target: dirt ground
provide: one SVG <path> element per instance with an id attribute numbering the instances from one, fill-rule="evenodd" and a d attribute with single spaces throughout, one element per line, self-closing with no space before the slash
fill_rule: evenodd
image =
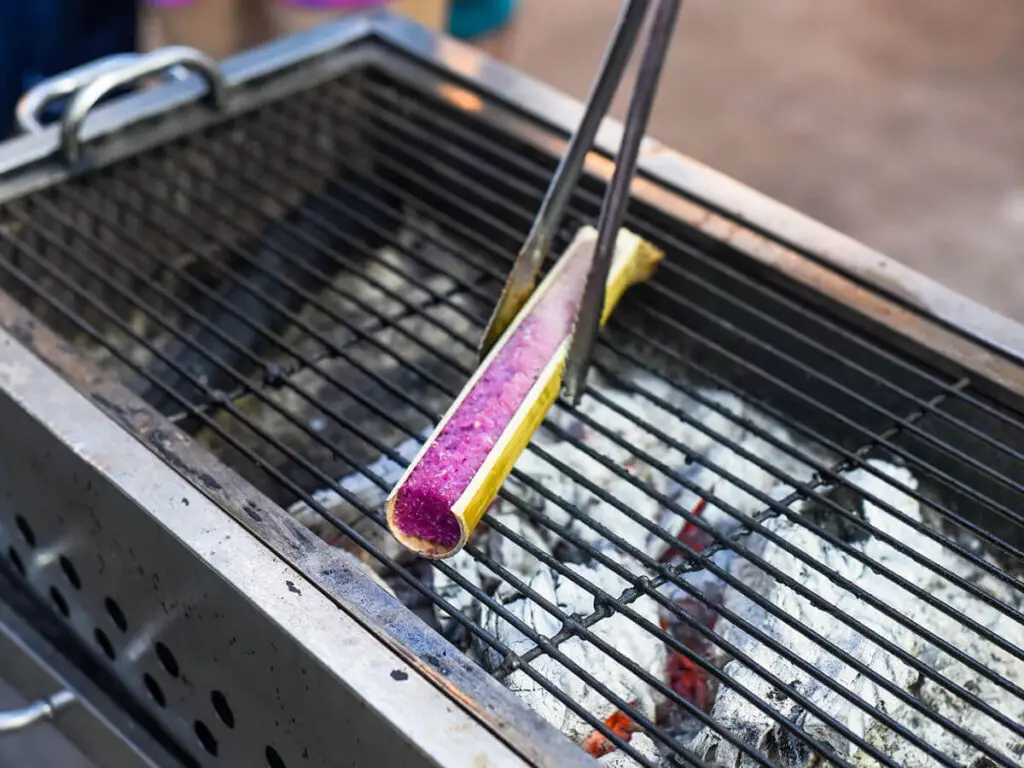
<path id="1" fill-rule="evenodd" d="M 1024 5 L 1018 0 L 847 0 L 685 0 L 649 132 L 656 138 L 766 193 L 1011 316 L 1024 320 Z M 523 10 L 509 59 L 518 67 L 580 98 L 584 97 L 620 7 L 619 0 L 522 0 Z M 619 98 L 616 115 L 623 116 L 626 99 Z"/>

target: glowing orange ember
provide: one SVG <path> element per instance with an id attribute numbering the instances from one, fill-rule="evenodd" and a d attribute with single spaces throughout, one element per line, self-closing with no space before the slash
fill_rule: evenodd
<path id="1" fill-rule="evenodd" d="M 670 655 L 668 662 L 669 685 L 679 695 L 703 710 L 707 710 L 712 703 L 706 671 L 678 651 Z"/>
<path id="2" fill-rule="evenodd" d="M 709 533 L 687 520 L 676 536 L 677 541 L 699 554 L 713 539 Z M 670 546 L 662 554 L 658 561 L 663 563 L 671 560 L 677 555 L 677 547 Z M 706 506 L 706 499 L 700 497 L 690 512 L 695 517 L 699 517 Z"/>
<path id="3" fill-rule="evenodd" d="M 671 649 L 667 667 L 668 685 L 681 697 L 704 710 L 708 710 L 713 702 L 713 693 L 707 672 L 680 652 Z M 686 522 L 676 536 L 677 542 L 699 554 L 711 543 L 712 537 L 709 533 L 691 522 Z M 717 614 L 713 608 L 694 599 L 683 599 L 678 602 L 681 609 L 711 629 L 717 621 Z M 640 730 L 639 726 L 621 711 L 616 711 L 605 720 L 605 726 L 624 741 L 629 742 L 632 734 Z M 616 747 L 602 732 L 594 730 L 583 743 L 584 750 L 593 757 L 598 758 L 615 751 Z M 704 656 L 703 640 L 698 633 L 688 633 L 688 637 L 680 637 L 677 631 L 673 632 L 681 643 L 694 653 Z M 670 562 L 678 556 L 680 547 L 669 546 L 658 559 L 660 563 Z M 708 502 L 701 497 L 690 511 L 694 517 L 700 517 Z M 666 619 L 661 619 L 660 623 L 663 630 L 669 631 L 669 625 Z M 626 464 L 625 469 L 632 473 L 632 467 Z"/>
<path id="4" fill-rule="evenodd" d="M 614 733 L 628 743 L 632 734 L 640 729 L 635 722 L 622 712 L 617 710 L 605 720 L 605 726 Z M 593 757 L 598 758 L 615 750 L 615 745 L 600 731 L 594 730 L 583 743 L 584 750 Z"/>
<path id="5" fill-rule="evenodd" d="M 713 699 L 708 677 L 708 673 L 688 657 L 677 651 L 671 651 L 667 669 L 669 686 L 681 697 L 704 710 L 709 708 Z M 676 537 L 680 544 L 697 553 L 702 552 L 712 541 L 711 534 L 688 521 L 683 526 Z M 694 599 L 686 598 L 678 602 L 681 609 L 710 629 L 714 627 L 718 614 L 709 606 Z M 697 632 L 684 632 L 685 637 L 675 636 L 688 648 L 697 654 L 702 654 L 703 640 Z M 700 497 L 690 512 L 695 517 L 699 517 L 706 507 L 706 500 Z M 677 556 L 677 550 L 671 546 L 659 557 L 660 562 L 669 562 Z M 662 628 L 668 631 L 668 623 L 662 619 Z"/>

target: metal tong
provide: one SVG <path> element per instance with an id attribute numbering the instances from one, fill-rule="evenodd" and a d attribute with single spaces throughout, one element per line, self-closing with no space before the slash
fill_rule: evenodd
<path id="1" fill-rule="evenodd" d="M 617 234 L 623 223 L 641 142 L 644 136 L 664 62 L 679 10 L 680 0 L 655 0 L 657 5 L 642 56 L 627 114 L 624 131 L 613 174 L 603 199 L 598 220 L 598 238 L 592 263 L 576 318 L 563 377 L 562 395 L 575 406 L 583 393 L 603 310 L 605 287 L 615 249 Z M 627 0 L 588 98 L 584 114 L 557 168 L 525 241 L 517 257 L 479 347 L 480 358 L 485 357 L 528 300 L 536 285 L 536 278 L 561 224 L 566 209 L 600 125 L 618 88 L 648 11 L 650 0 Z"/>

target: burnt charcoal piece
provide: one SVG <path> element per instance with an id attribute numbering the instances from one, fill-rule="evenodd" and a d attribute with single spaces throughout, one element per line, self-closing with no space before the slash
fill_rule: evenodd
<path id="1" fill-rule="evenodd" d="M 189 335 L 192 341 L 173 344 L 167 355 L 191 376 L 213 390 L 228 392 L 239 384 L 215 359 L 245 374 L 253 369 L 251 358 L 242 349 L 258 354 L 271 343 L 256 326 L 261 326 L 278 335 L 289 323 L 289 319 L 267 301 L 267 297 L 294 313 L 301 309 L 307 299 L 281 282 L 282 275 L 305 291 L 313 291 L 324 283 L 323 275 L 333 276 L 340 268 L 332 253 L 336 251 L 352 257 L 351 241 L 363 242 L 369 250 L 377 250 L 383 243 L 381 232 L 397 231 L 394 201 L 384 199 L 384 191 L 364 188 L 358 197 L 340 185 L 332 184 L 323 193 L 307 198 L 291 215 L 268 226 L 252 260 L 243 260 L 236 270 L 241 280 L 226 277 L 217 288 L 218 301 L 212 301 L 203 309 L 210 326 L 196 324 Z M 207 400 L 201 389 L 169 365 L 158 360 L 149 370 L 149 375 L 166 384 L 194 405 Z M 142 395 L 166 416 L 181 410 L 176 399 L 153 383 Z M 346 215 L 333 201 L 341 201 L 357 215 Z M 369 194 L 377 198 L 377 202 L 367 203 Z"/>
<path id="2" fill-rule="evenodd" d="M 592 559 L 589 554 L 579 547 L 566 540 L 561 540 L 555 547 L 553 553 L 554 557 L 561 562 L 583 565 L 587 563 Z"/>
<path id="3" fill-rule="evenodd" d="M 766 750 L 777 763 L 788 766 L 809 766 L 814 764 L 820 757 L 815 754 L 805 742 L 791 733 L 780 729 L 769 735 L 768 744 L 775 743 Z M 793 718 L 805 716 L 805 710 L 801 707 L 795 707 Z M 829 749 L 830 744 L 826 742 L 822 745 Z M 843 756 L 835 753 L 839 757 Z"/>
<path id="4" fill-rule="evenodd" d="M 464 380 L 465 374 L 437 356 L 437 351 L 445 349 L 464 367 L 472 364 L 473 348 L 454 345 L 452 335 L 465 336 L 475 327 L 454 308 L 473 305 L 472 300 L 457 294 L 442 304 L 425 307 L 372 332 L 370 340 L 357 340 L 345 347 L 344 355 L 323 360 L 288 377 L 288 385 L 259 396 L 247 396 L 237 401 L 236 410 L 261 430 L 256 434 L 242 420 L 225 411 L 216 416 L 218 428 L 198 430 L 195 437 L 234 465 L 237 472 L 285 507 L 297 501 L 300 495 L 269 477 L 262 468 L 243 458 L 218 433 L 226 433 L 260 458 L 261 465 L 274 467 L 296 486 L 310 493 L 331 489 L 331 484 L 357 479 L 381 454 L 379 443 L 395 448 L 428 430 Z M 362 520 L 375 535 L 393 542 L 387 531 L 347 504 L 335 506 L 333 502 L 326 506 L 347 521 Z M 284 453 L 284 449 L 316 468 L 314 474 Z M 423 375 L 439 383 L 444 389 L 424 380 Z M 373 485 L 386 493 L 387 486 Z"/>
<path id="5" fill-rule="evenodd" d="M 802 511 L 802 516 L 825 531 L 848 543 L 853 543 L 868 540 L 869 532 L 849 517 L 843 515 L 832 506 L 817 499 L 807 501 Z M 865 500 L 863 494 L 856 489 L 847 485 L 836 485 L 821 495 L 848 512 L 859 520 L 864 520 L 863 504 Z"/>

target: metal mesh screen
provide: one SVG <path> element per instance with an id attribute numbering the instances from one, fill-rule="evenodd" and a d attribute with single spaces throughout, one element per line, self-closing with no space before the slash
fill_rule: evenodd
<path id="1" fill-rule="evenodd" d="M 554 160 L 372 71 L 363 70 L 194 136 L 0 208 L 0 272 L 4 288 L 329 541 L 354 551 L 404 602 L 606 764 L 808 765 L 821 758 L 836 765 L 1019 765 L 1024 755 L 1024 555 L 1024 418 L 983 397 L 968 381 L 933 370 L 798 297 L 774 276 L 760 273 L 728 249 L 637 203 L 626 225 L 663 248 L 667 257 L 652 282 L 629 293 L 601 341 L 595 374 L 579 411 L 557 404 L 465 553 L 445 563 L 409 559 L 383 531 L 382 501 L 408 460 L 472 371 L 475 344 L 554 166 Z M 596 216 L 601 185 L 589 179 L 577 193 L 558 247 Z"/>

